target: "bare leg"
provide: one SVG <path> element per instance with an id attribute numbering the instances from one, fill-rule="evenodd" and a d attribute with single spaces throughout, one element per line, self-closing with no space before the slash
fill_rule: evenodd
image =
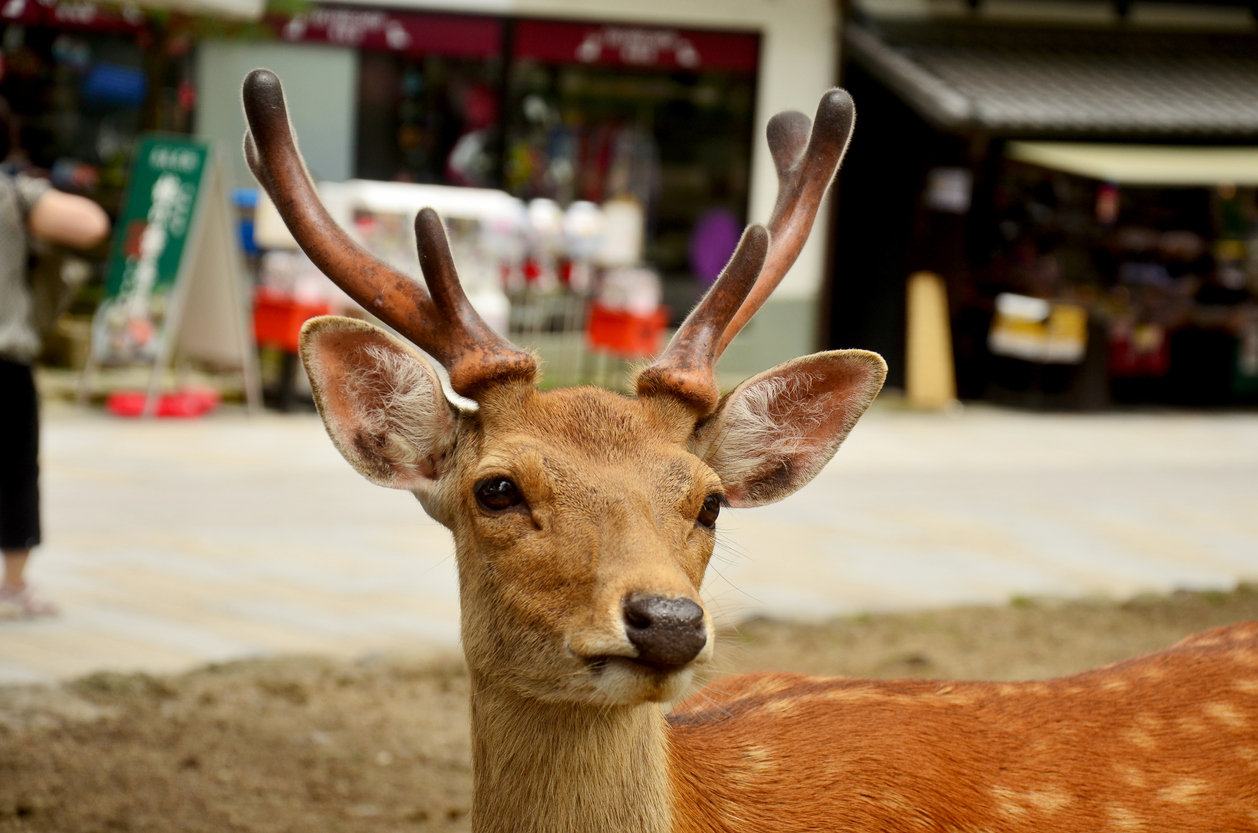
<path id="1" fill-rule="evenodd" d="M 25 567 L 30 555 L 30 549 L 11 549 L 3 551 L 4 566 L 3 571 L 3 587 L 17 591 L 24 589 L 26 585 L 25 578 Z"/>
<path id="2" fill-rule="evenodd" d="M 3 551 L 3 579 L 0 583 L 0 619 L 10 619 L 45 616 L 54 616 L 59 612 L 57 606 L 33 590 L 25 581 L 25 567 L 30 555 L 30 549 L 8 549 Z"/>

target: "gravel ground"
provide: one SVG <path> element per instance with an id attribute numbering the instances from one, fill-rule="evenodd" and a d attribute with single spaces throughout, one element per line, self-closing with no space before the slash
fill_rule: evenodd
<path id="1" fill-rule="evenodd" d="M 471 783 L 466 674 L 458 659 L 438 661 L 389 656 L 349 661 L 296 657 L 215 665 L 178 676 L 97 674 L 58 686 L 0 688 L 0 831 L 83 833 L 105 831 L 304 831 L 466 831 Z M 1242 586 L 1233 592 L 1179 593 L 1122 602 L 1019 600 L 1005 607 L 970 607 L 920 613 L 853 617 L 808 625 L 754 619 L 722 635 L 717 674 L 763 668 L 866 677 L 1025 679 L 1062 675 L 1166 646 L 1191 633 L 1228 622 L 1258 618 L 1258 586 Z"/>

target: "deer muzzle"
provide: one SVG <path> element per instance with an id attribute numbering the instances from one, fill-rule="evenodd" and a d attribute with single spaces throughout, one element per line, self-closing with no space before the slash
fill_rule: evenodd
<path id="1" fill-rule="evenodd" d="M 666 671 L 681 668 L 695 659 L 707 644 L 708 637 L 703 607 L 688 598 L 671 599 L 659 596 L 632 594 L 624 600 L 623 613 L 626 636 L 638 651 L 637 661 L 658 670 Z"/>

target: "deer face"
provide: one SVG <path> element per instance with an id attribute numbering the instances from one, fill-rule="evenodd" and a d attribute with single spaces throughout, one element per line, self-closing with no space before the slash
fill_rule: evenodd
<path id="1" fill-rule="evenodd" d="M 465 654 L 476 678 L 536 699 L 611 705 L 667 700 L 680 694 L 695 665 L 712 655 L 711 623 L 697 595 L 714 543 L 720 506 L 750 507 L 780 499 L 808 482 L 825 464 L 882 385 L 886 367 L 878 356 L 861 351 L 834 351 L 798 359 L 759 374 L 721 399 L 713 374 L 720 353 L 786 273 L 801 248 L 847 144 L 854 117 L 850 97 L 836 89 L 824 96 L 814 125 L 801 113 L 779 114 L 768 125 L 769 143 L 781 184 L 770 227 L 750 226 L 718 281 L 681 326 L 665 353 L 638 376 L 636 399 L 592 388 L 538 392 L 536 359 L 491 331 L 473 310 L 459 285 L 441 219 L 428 208 L 415 218 L 419 257 L 428 291 L 363 252 L 326 214 L 296 151 L 277 78 L 258 69 L 245 80 L 246 157 L 306 254 L 351 297 L 436 358 L 448 370 L 452 390 L 478 404 L 473 412 L 450 405 L 432 367 L 415 350 L 378 328 L 351 319 L 317 318 L 302 329 L 302 354 L 321 414 L 334 442 L 351 464 L 373 483 L 414 492 L 430 515 L 453 531 L 458 556 Z"/>
<path id="2" fill-rule="evenodd" d="M 694 665 L 712 655 L 711 624 L 698 594 L 715 539 L 715 514 L 724 498 L 720 478 L 685 447 L 693 419 L 681 408 L 666 403 L 635 400 L 590 387 L 541 393 L 520 385 L 495 393 L 484 401 L 467 436 L 472 446 L 459 456 L 448 495 L 459 561 L 465 651 L 473 672 L 534 697 L 612 704 L 671 699 L 681 693 Z"/>
<path id="3" fill-rule="evenodd" d="M 612 705 L 674 699 L 712 652 L 711 621 L 698 596 L 723 506 L 752 506 L 780 499 L 808 481 L 827 461 L 881 384 L 883 364 L 875 355 L 855 350 L 822 354 L 780 366 L 741 385 L 704 420 L 674 396 L 631 398 L 592 387 L 540 392 L 527 383 L 508 383 L 486 390 L 476 411 L 458 411 L 447 402 L 433 368 L 415 351 L 378 328 L 349 319 L 325 318 L 309 323 L 303 334 L 303 354 L 329 434 L 350 463 L 373 483 L 414 492 L 431 516 L 452 529 L 458 556 L 465 656 L 474 675 L 534 698 Z"/>

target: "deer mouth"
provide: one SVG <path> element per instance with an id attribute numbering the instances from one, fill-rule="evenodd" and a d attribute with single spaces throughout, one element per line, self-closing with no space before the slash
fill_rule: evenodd
<path id="1" fill-rule="evenodd" d="M 612 665 L 632 669 L 658 678 L 662 680 L 668 676 L 686 669 L 690 667 L 690 662 L 675 664 L 656 662 L 640 658 L 608 655 L 584 658 L 588 669 L 596 675 L 604 673 Z"/>
<path id="2" fill-rule="evenodd" d="M 635 705 L 651 702 L 667 702 L 677 699 L 689 684 L 693 674 L 693 662 L 680 665 L 649 662 L 638 658 L 610 655 L 585 658 L 585 663 L 590 675 L 590 681 L 598 692 L 600 700 L 622 705 Z"/>

